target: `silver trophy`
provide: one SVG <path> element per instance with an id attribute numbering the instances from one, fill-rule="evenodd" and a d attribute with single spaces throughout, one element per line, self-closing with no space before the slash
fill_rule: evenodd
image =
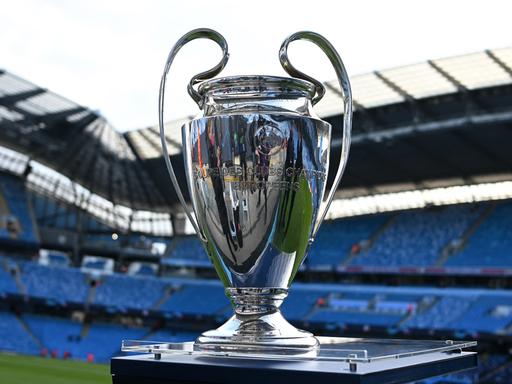
<path id="1" fill-rule="evenodd" d="M 279 52 L 280 64 L 291 77 L 261 76 L 239 76 L 211 79 L 222 71 L 228 60 L 228 45 L 222 35 L 210 29 L 196 29 L 183 36 L 172 49 L 167 60 L 161 82 L 159 100 L 159 125 L 164 157 L 173 184 L 186 213 L 226 289 L 226 293 L 233 305 L 235 314 L 219 328 L 205 332 L 195 341 L 196 350 L 260 351 L 282 349 L 306 352 L 315 350 L 320 342 L 310 333 L 296 328 L 286 321 L 279 309 L 298 270 L 304 260 L 329 207 L 342 176 L 349 155 L 352 115 L 352 99 L 349 79 L 341 59 L 332 45 L 321 35 L 311 32 L 297 32 L 284 41 Z M 168 154 L 164 128 L 164 98 L 166 78 L 177 52 L 187 43 L 197 38 L 207 38 L 217 43 L 223 51 L 223 58 L 214 68 L 192 77 L 187 90 L 202 111 L 202 115 L 182 126 L 183 154 L 189 193 L 195 217 L 189 212 Z M 332 63 L 339 81 L 344 106 L 341 157 L 331 190 L 324 200 L 329 162 L 331 125 L 319 119 L 312 107 L 326 94 L 322 83 L 297 70 L 289 61 L 287 51 L 289 43 L 302 38 L 320 47 Z"/>

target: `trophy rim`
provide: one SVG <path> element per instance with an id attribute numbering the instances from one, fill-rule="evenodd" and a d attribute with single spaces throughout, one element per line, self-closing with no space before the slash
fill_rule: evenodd
<path id="1" fill-rule="evenodd" d="M 314 84 L 308 81 L 291 77 L 276 76 L 270 75 L 236 75 L 212 79 L 203 82 L 199 85 L 198 90 L 199 94 L 203 96 L 208 93 L 214 95 L 223 95 L 230 94 L 234 95 L 259 93 L 266 92 L 289 94 L 311 98 L 314 97 L 316 90 Z"/>

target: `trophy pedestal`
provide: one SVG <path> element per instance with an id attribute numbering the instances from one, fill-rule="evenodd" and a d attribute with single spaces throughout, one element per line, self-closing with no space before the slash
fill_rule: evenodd
<path id="1" fill-rule="evenodd" d="M 195 349 L 200 350 L 209 351 L 207 350 L 233 352 L 231 351 L 261 353 L 272 353 L 281 348 L 282 348 L 284 353 L 298 353 L 300 354 L 317 349 L 319 345 L 318 339 L 312 333 L 302 330 L 296 328 L 286 321 L 286 320 L 278 310 L 274 312 L 262 315 L 246 315 L 236 314 L 220 327 L 216 329 L 204 332 L 196 341 L 194 345 Z"/>
<path id="2" fill-rule="evenodd" d="M 142 341 L 124 341 L 122 350 L 126 352 L 147 352 L 141 355 L 119 357 L 111 359 L 111 371 L 114 384 L 155 383 L 234 383 L 281 384 L 286 381 L 296 384 L 319 382 L 323 384 L 338 383 L 370 384 L 405 383 L 477 367 L 477 355 L 473 352 L 463 352 L 462 349 L 476 346 L 475 342 L 429 341 L 376 339 L 363 339 L 318 337 L 319 347 L 316 351 L 310 351 L 299 355 L 296 350 L 289 351 L 281 347 L 272 352 L 261 353 L 247 351 L 219 352 L 196 349 L 193 342 L 181 343 L 161 343 Z"/>

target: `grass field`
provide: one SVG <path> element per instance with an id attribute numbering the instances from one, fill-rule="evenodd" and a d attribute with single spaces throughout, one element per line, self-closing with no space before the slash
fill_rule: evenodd
<path id="1" fill-rule="evenodd" d="M 0 354 L 0 383 L 4 384 L 104 384 L 111 383 L 111 379 L 108 365 L 94 364 L 78 361 L 64 360 L 4 354 Z"/>

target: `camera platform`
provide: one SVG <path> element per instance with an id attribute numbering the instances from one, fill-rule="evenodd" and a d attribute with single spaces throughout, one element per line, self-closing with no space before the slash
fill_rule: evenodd
<path id="1" fill-rule="evenodd" d="M 349 384 L 391 384 L 406 383 L 477 367 L 477 354 L 473 352 L 464 352 L 463 349 L 476 346 L 476 342 L 374 339 L 318 337 L 320 348 L 313 352 L 301 353 L 297 350 L 286 348 L 280 348 L 272 352 L 259 353 L 255 351 L 195 350 L 193 342 L 179 343 L 165 343 L 142 341 L 123 341 L 122 351 L 127 352 L 145 352 L 137 355 L 117 357 L 111 360 L 111 372 L 114 384 L 137 384 L 142 382 L 156 384 L 198 383 L 233 384 L 242 382 L 248 384 L 274 384 L 286 382 L 310 384 L 316 382 L 324 384 L 338 383 Z"/>

